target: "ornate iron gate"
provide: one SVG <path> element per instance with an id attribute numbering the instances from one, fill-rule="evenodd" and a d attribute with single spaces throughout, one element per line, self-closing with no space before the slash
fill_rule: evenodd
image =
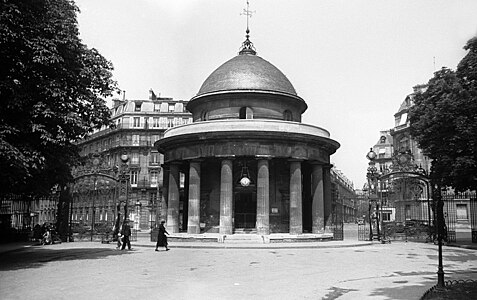
<path id="1" fill-rule="evenodd" d="M 459 194 L 447 193 L 443 193 L 442 198 L 444 204 L 443 211 L 444 215 L 446 232 L 447 242 L 449 243 L 456 242 L 456 203 L 455 199 L 460 196 Z"/>
<path id="2" fill-rule="evenodd" d="M 370 240 L 370 235 L 369 226 L 370 225 L 365 222 L 361 224 L 358 224 L 358 240 L 361 241 L 365 241 Z"/>

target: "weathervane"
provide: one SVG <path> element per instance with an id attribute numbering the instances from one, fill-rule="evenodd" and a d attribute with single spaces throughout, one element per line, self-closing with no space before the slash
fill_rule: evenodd
<path id="1" fill-rule="evenodd" d="M 246 3 L 247 3 L 247 7 L 246 9 L 244 8 L 242 13 L 239 15 L 245 15 L 247 19 L 246 38 L 246 39 L 243 43 L 240 51 L 239 54 L 250 54 L 255 55 L 256 53 L 255 49 L 252 43 L 249 39 L 249 32 L 250 34 L 249 25 L 249 18 L 251 18 L 253 13 L 255 13 L 255 11 L 251 11 L 249 8 L 249 1 L 247 0 Z"/>

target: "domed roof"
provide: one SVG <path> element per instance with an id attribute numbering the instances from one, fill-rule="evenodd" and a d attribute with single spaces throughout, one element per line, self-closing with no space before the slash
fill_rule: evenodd
<path id="1" fill-rule="evenodd" d="M 196 97 L 205 94 L 228 91 L 252 90 L 276 92 L 298 96 L 293 86 L 284 74 L 277 68 L 269 62 L 249 51 L 241 51 L 240 54 L 226 62 L 216 69 L 203 83 Z"/>

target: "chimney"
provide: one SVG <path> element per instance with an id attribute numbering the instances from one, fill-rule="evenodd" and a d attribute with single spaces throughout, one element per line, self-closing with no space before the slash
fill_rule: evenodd
<path id="1" fill-rule="evenodd" d="M 152 89 L 152 87 L 149 91 L 149 100 L 157 100 L 157 97 Z"/>

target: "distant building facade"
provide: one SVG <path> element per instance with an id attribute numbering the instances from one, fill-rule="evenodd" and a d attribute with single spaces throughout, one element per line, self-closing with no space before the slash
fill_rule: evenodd
<path id="1" fill-rule="evenodd" d="M 166 129 L 192 122 L 191 114 L 186 110 L 187 101 L 177 100 L 171 98 L 157 97 L 151 89 L 149 99 L 145 100 L 113 100 L 113 106 L 111 110 L 111 119 L 114 124 L 113 128 L 103 128 L 78 143 L 81 150 L 80 154 L 84 159 L 84 164 L 75 169 L 76 184 L 73 190 L 73 204 L 71 210 L 71 219 L 74 224 L 108 223 L 112 224 L 117 213 L 118 203 L 122 207 L 127 204 L 128 219 L 134 222 L 134 228 L 141 230 L 149 229 L 155 226 L 160 209 L 163 182 L 162 178 L 163 174 L 162 168 L 163 156 L 153 147 L 154 143 L 162 138 Z M 114 180 L 118 175 L 118 168 L 122 166 L 121 158 L 124 154 L 128 157 L 127 172 L 130 185 L 128 191 L 127 203 L 119 203 L 118 198 L 117 184 Z M 96 157 L 100 162 L 95 171 L 92 163 Z M 96 173 L 106 174 L 111 177 L 100 176 Z"/>
<path id="2" fill-rule="evenodd" d="M 338 211 L 340 212 L 333 215 L 342 215 L 343 221 L 346 223 L 355 222 L 358 216 L 358 199 L 357 194 L 354 189 L 354 185 L 341 171 L 334 167 L 331 167 L 331 177 L 332 199 L 332 211 L 340 210 Z"/>

